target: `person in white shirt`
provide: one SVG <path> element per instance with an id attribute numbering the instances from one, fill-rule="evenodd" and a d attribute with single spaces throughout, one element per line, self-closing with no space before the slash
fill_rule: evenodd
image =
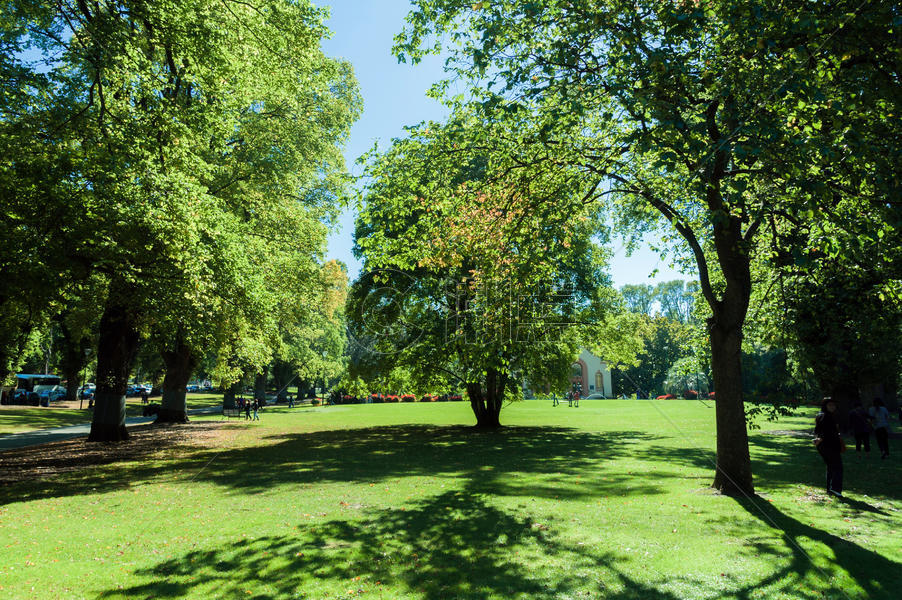
<path id="1" fill-rule="evenodd" d="M 889 455 L 888 437 L 889 429 L 889 413 L 881 398 L 875 398 L 872 406 L 869 411 L 876 440 L 881 453 L 881 459 L 886 459 Z"/>

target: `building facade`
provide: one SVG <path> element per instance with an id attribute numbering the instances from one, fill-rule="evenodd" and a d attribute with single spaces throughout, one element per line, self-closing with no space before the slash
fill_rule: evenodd
<path id="1" fill-rule="evenodd" d="M 613 397 L 613 390 L 610 369 L 607 363 L 586 349 L 582 349 L 576 361 L 571 368 L 571 384 L 580 383 L 583 397 L 596 393 L 602 394 L 607 398 Z"/>

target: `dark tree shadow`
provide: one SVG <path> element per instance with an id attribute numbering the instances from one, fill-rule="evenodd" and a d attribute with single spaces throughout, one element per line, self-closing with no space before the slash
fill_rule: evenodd
<path id="1" fill-rule="evenodd" d="M 330 482 L 374 482 L 401 477 L 421 476 L 465 478 L 471 491 L 513 496 L 522 495 L 566 499 L 603 495 L 649 495 L 663 492 L 652 476 L 641 479 L 613 471 L 605 474 L 605 462 L 630 454 L 635 447 L 645 444 L 656 437 L 639 431 L 624 431 L 596 433 L 561 427 L 508 427 L 496 432 L 484 432 L 468 427 L 447 427 L 423 425 L 402 425 L 274 436 L 272 444 L 265 447 L 265 460 L 259 448 L 242 448 L 221 453 L 212 466 L 195 477 L 248 493 L 268 490 L 272 485 Z"/>
<path id="2" fill-rule="evenodd" d="M 758 585 L 773 584 L 794 573 L 798 579 L 813 577 L 825 583 L 832 583 L 833 576 L 814 563 L 803 547 L 804 542 L 812 541 L 828 546 L 834 555 L 833 563 L 847 572 L 850 578 L 866 592 L 865 598 L 872 600 L 884 599 L 889 600 L 899 598 L 899 591 L 902 587 L 902 564 L 836 535 L 803 523 L 783 512 L 772 504 L 757 497 L 749 498 L 737 498 L 736 502 L 763 527 L 780 531 L 783 542 L 782 548 L 775 548 L 771 542 L 753 542 L 752 547 L 757 551 L 770 554 L 791 554 L 791 562 L 786 568 L 774 572 Z M 834 583 L 831 587 L 837 598 L 854 598 L 860 596 Z"/>
<path id="3" fill-rule="evenodd" d="M 2 476 L 19 468 L 20 455 L 13 453 L 0 454 L 0 504 L 121 489 L 144 484 L 161 477 L 207 481 L 245 493 L 263 492 L 276 485 L 330 482 L 374 482 L 408 476 L 463 477 L 474 491 L 566 499 L 601 495 L 654 494 L 663 492 L 652 477 L 636 478 L 618 471 L 604 472 L 604 463 L 621 457 L 657 438 L 637 430 L 596 433 L 558 427 L 508 427 L 496 432 L 481 432 L 473 428 L 418 425 L 393 426 L 283 434 L 265 438 L 271 445 L 225 449 L 167 439 L 157 428 L 133 428 L 133 439 L 113 453 L 102 454 L 103 445 L 86 445 L 83 439 L 59 443 L 56 454 L 41 457 L 38 447 L 29 451 L 33 466 L 57 476 L 18 482 Z M 202 421 L 187 428 L 172 427 L 168 431 L 176 432 L 218 427 L 241 427 Z M 166 455 L 154 454 L 163 447 L 172 450 Z"/>
<path id="4" fill-rule="evenodd" d="M 802 437 L 759 432 L 750 435 L 750 448 L 756 488 L 760 491 L 771 490 L 783 490 L 801 485 L 821 489 L 825 488 L 824 464 L 813 445 L 810 436 Z M 845 491 L 852 496 L 882 497 L 895 500 L 902 500 L 902 467 L 896 462 L 880 461 L 878 457 L 856 457 L 854 449 L 844 454 L 845 476 Z M 713 480 L 716 455 L 714 449 L 684 448 L 652 443 L 634 449 L 635 456 L 648 460 L 663 460 L 671 464 L 686 466 L 709 471 Z M 850 508 L 888 514 L 869 502 L 863 501 L 859 504 L 850 503 Z"/>
<path id="5" fill-rule="evenodd" d="M 112 491 L 129 488 L 163 476 L 174 478 L 181 477 L 184 472 L 197 472 L 209 461 L 210 451 L 220 443 L 214 436 L 228 435 L 228 431 L 240 425 L 211 421 L 194 423 L 189 427 L 143 425 L 129 428 L 131 438 L 127 444 L 87 444 L 84 437 L 0 452 L 0 507 L 10 503 L 95 493 L 99 490 Z"/>
<path id="6" fill-rule="evenodd" d="M 307 597 L 302 593 L 328 580 L 337 590 L 316 597 L 356 597 L 354 593 L 387 585 L 430 599 L 484 599 L 492 597 L 546 599 L 586 596 L 613 599 L 676 600 L 676 596 L 638 582 L 618 570 L 616 555 L 562 542 L 548 525 L 532 521 L 528 516 L 512 515 L 489 504 L 480 493 L 448 492 L 419 502 L 406 511 L 375 510 L 365 512 L 360 520 L 335 520 L 309 527 L 299 527 L 294 536 L 273 536 L 243 541 L 232 547 L 194 551 L 135 573 L 150 582 L 101 593 L 101 597 L 135 597 L 176 598 L 213 588 L 220 597 Z M 540 557 L 561 568 L 536 570 L 530 564 Z M 352 593 L 333 596 L 339 590 Z"/>

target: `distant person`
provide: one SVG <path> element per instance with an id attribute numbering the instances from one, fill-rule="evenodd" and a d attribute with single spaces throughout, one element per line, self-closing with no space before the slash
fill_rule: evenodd
<path id="1" fill-rule="evenodd" d="M 552 392 L 552 398 L 553 406 L 557 406 L 561 403 L 557 400 L 556 393 Z"/>
<path id="2" fill-rule="evenodd" d="M 828 397 L 823 400 L 822 409 L 815 419 L 815 436 L 814 443 L 826 466 L 826 485 L 828 493 L 842 498 L 843 480 L 843 466 L 841 454 L 845 449 L 834 414 L 837 406 L 835 401 Z"/>
<path id="3" fill-rule="evenodd" d="M 253 403 L 253 420 L 259 420 L 258 411 L 258 410 L 260 406 L 260 401 L 259 399 L 255 399 Z"/>
<path id="4" fill-rule="evenodd" d="M 881 459 L 886 459 L 889 455 L 888 435 L 889 433 L 889 412 L 881 398 L 875 398 L 872 406 L 870 410 L 870 414 L 878 447 L 881 452 Z"/>
<path id="5" fill-rule="evenodd" d="M 245 420 L 251 420 L 251 406 L 249 402 L 245 402 L 244 404 L 245 416 Z"/>
<path id="6" fill-rule="evenodd" d="M 294 399 L 293 395 L 289 393 L 287 396 L 288 400 L 288 406 L 289 408 L 293 408 L 294 403 Z"/>
<path id="7" fill-rule="evenodd" d="M 869 416 L 863 407 L 861 401 L 856 401 L 853 409 L 850 413 L 850 420 L 855 438 L 856 448 L 856 453 L 860 453 L 863 446 L 865 454 L 870 452 L 870 434 L 872 429 L 869 422 Z"/>
<path id="8" fill-rule="evenodd" d="M 141 398 L 142 404 L 148 404 L 149 400 L 148 401 L 149 397 L 147 390 L 142 390 L 141 394 Z"/>

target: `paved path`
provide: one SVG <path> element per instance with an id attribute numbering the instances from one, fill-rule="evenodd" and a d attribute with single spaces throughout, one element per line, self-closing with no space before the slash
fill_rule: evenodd
<path id="1" fill-rule="evenodd" d="M 90 430 L 90 422 L 75 425 L 11 434 L 0 438 L 0 452 L 7 450 L 57 441 L 87 435 Z M 127 417 L 126 426 L 140 425 L 155 421 L 155 416 L 147 417 Z M 213 414 L 221 412 L 220 406 L 209 407 L 190 410 L 188 414 Z"/>

